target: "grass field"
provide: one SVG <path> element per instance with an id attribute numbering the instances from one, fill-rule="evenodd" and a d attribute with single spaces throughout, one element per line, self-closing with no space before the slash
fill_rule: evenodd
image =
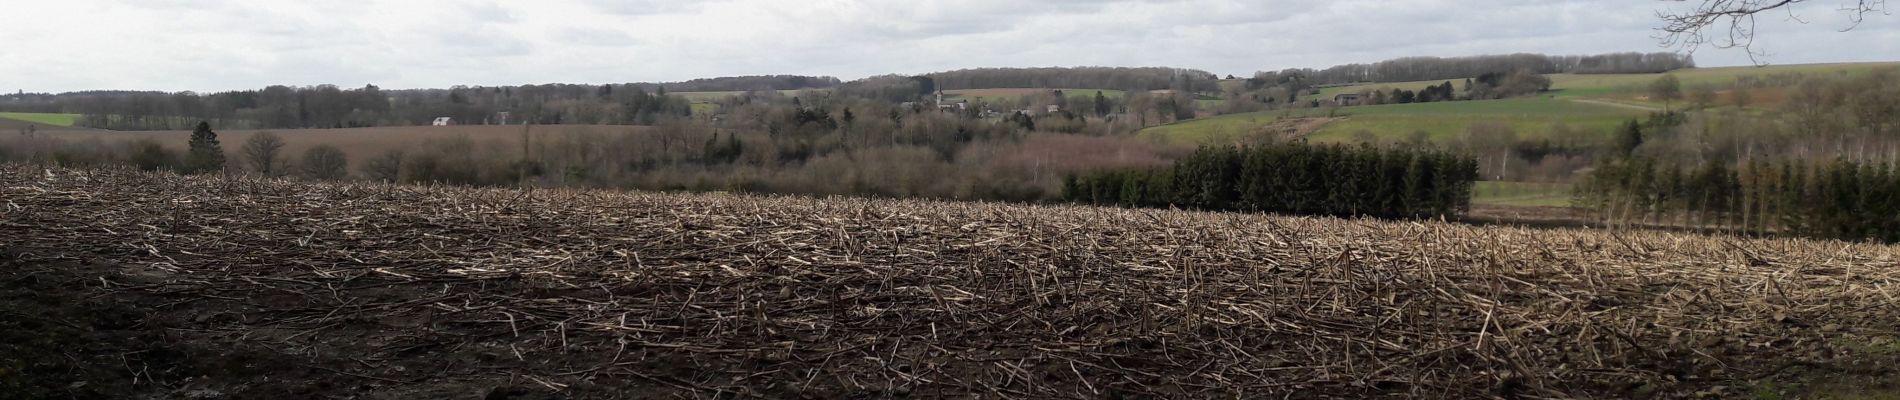
<path id="1" fill-rule="evenodd" d="M 1472 204 L 1526 207 L 1571 207 L 1571 184 L 1553 183 L 1479 181 L 1472 190 Z"/>
<path id="2" fill-rule="evenodd" d="M 1647 114 L 1644 110 L 1573 101 L 1548 97 L 1527 97 L 1501 100 L 1397 104 L 1341 108 L 1338 114 L 1346 116 L 1345 120 L 1328 125 L 1312 136 L 1312 140 L 1320 142 L 1353 142 L 1360 131 L 1369 132 L 1379 139 L 1388 141 L 1408 138 L 1415 131 L 1424 131 L 1432 141 L 1443 140 L 1458 137 L 1470 126 L 1483 122 L 1501 123 L 1512 127 L 1520 138 L 1546 138 L 1557 124 L 1562 124 L 1581 134 L 1597 135 L 1606 134 L 1619 123 Z"/>
<path id="3" fill-rule="evenodd" d="M 1139 135 L 1148 138 L 1173 143 L 1210 143 L 1228 140 L 1247 133 L 1254 129 L 1270 124 L 1279 119 L 1282 113 L 1274 112 L 1258 112 L 1252 113 L 1233 114 L 1190 120 L 1147 128 L 1140 131 Z"/>
<path id="4" fill-rule="evenodd" d="M 1501 100 L 1399 104 L 1339 108 L 1336 112 L 1343 120 L 1327 124 L 1308 138 L 1317 142 L 1355 142 L 1362 130 L 1381 140 L 1390 141 L 1407 139 L 1416 131 L 1424 131 L 1432 141 L 1458 137 L 1470 126 L 1482 122 L 1498 122 L 1512 127 L 1520 138 L 1546 137 L 1559 123 L 1580 134 L 1601 135 L 1628 119 L 1645 115 L 1647 111 L 1635 108 L 1589 103 L 1549 97 L 1531 97 Z M 1202 143 L 1226 140 L 1272 123 L 1283 116 L 1317 116 L 1325 114 L 1325 109 L 1302 109 L 1287 111 L 1268 111 L 1225 115 L 1191 120 L 1143 129 L 1140 135 L 1174 143 Z"/>
<path id="5" fill-rule="evenodd" d="M 1835 241 L 1769 240 L 1632 230 L 1535 229 L 1450 223 L 984 203 L 570 190 L 517 190 L 294 181 L 0 165 L 0 313 L 0 392 L 23 398 L 171 398 L 187 391 L 223 398 L 512 398 L 851 398 L 1746 398 L 1750 396 L 1891 398 L 1900 280 L 1900 247 Z"/>
<path id="6" fill-rule="evenodd" d="M 1811 64 L 1793 65 L 1777 65 L 1761 67 L 1731 67 L 1699 68 L 1675 71 L 1668 73 L 1677 77 L 1685 88 L 1700 85 L 1723 85 L 1732 83 L 1743 76 L 1766 76 L 1778 74 L 1797 73 L 1812 76 L 1822 74 L 1860 74 L 1879 68 L 1900 67 L 1900 62 L 1883 63 Z M 1553 94 L 1560 96 L 1606 96 L 1621 91 L 1638 91 L 1664 74 L 1613 74 L 1609 75 L 1589 74 L 1551 74 Z"/>
<path id="7" fill-rule="evenodd" d="M 8 119 L 33 123 L 37 124 L 64 127 L 70 127 L 74 125 L 81 116 L 77 114 L 45 113 L 30 113 L 0 112 L 0 119 Z"/>

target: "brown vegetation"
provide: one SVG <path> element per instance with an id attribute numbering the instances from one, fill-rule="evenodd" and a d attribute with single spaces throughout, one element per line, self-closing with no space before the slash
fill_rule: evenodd
<path id="1" fill-rule="evenodd" d="M 317 145 L 330 145 L 342 150 L 350 160 L 366 160 L 391 150 L 411 148 L 426 141 L 465 138 L 473 142 L 520 148 L 524 128 L 520 126 L 469 125 L 441 127 L 390 127 L 335 129 L 251 130 L 230 130 L 217 132 L 220 141 L 226 144 L 227 159 L 246 160 L 241 146 L 252 136 L 262 132 L 272 132 L 284 142 L 280 155 L 300 155 Z M 80 142 L 95 140 L 108 143 L 124 143 L 145 139 L 153 140 L 172 150 L 181 152 L 185 150 L 190 131 L 142 131 L 130 132 L 95 130 L 44 133 L 45 137 Z M 531 129 L 532 134 L 543 136 L 572 133 L 625 135 L 650 132 L 653 128 L 639 126 L 564 125 L 560 126 L 536 126 Z"/>
<path id="2" fill-rule="evenodd" d="M 0 137 L 27 134 L 23 129 L 29 129 L 32 134 L 39 134 L 55 132 L 78 131 L 96 131 L 92 129 L 80 127 L 67 127 L 43 124 L 6 118 L 0 118 Z"/>
<path id="3" fill-rule="evenodd" d="M 747 397 L 1224 398 L 1250 397 L 1613 398 L 1689 395 L 1738 398 L 1756 381 L 1796 393 L 1859 384 L 1895 373 L 1897 247 L 1823 241 L 1757 240 L 1647 232 L 1533 230 L 1434 223 L 973 203 L 393 186 L 0 166 L 0 312 L 0 392 L 59 398 L 192 397 L 520 398 L 552 392 L 575 398 Z"/>

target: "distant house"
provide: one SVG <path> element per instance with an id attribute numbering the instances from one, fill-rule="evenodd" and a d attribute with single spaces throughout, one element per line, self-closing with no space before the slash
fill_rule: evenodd
<path id="1" fill-rule="evenodd" d="M 1340 106 L 1346 106 L 1357 105 L 1361 103 L 1363 99 L 1362 94 L 1352 93 L 1342 93 L 1336 95 L 1333 99 L 1334 103 Z"/>
<path id="2" fill-rule="evenodd" d="M 453 121 L 451 117 L 438 117 L 433 120 L 432 126 L 449 126 L 453 124 Z"/>

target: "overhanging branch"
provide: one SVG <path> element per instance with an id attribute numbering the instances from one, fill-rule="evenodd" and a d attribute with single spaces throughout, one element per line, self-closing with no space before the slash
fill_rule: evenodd
<path id="1" fill-rule="evenodd" d="M 1806 24 L 1795 12 L 1793 6 L 1813 0 L 1700 0 L 1700 4 L 1688 11 L 1658 11 L 1657 16 L 1665 23 L 1658 30 L 1656 37 L 1664 47 L 1678 47 L 1691 52 L 1705 45 L 1721 48 L 1744 48 L 1753 60 L 1760 64 L 1758 57 L 1765 54 L 1754 47 L 1757 17 L 1766 11 L 1781 10 L 1787 12 L 1790 20 Z M 1851 24 L 1842 31 L 1851 30 L 1862 22 L 1868 14 L 1887 14 L 1886 0 L 1853 0 L 1845 3 L 1837 10 L 1847 15 Z M 1684 3 L 1690 0 L 1664 0 Z"/>

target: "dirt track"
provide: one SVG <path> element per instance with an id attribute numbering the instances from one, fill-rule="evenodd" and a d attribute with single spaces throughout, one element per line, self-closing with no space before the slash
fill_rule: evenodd
<path id="1" fill-rule="evenodd" d="M 1661 108 L 1609 101 L 1589 99 L 1579 98 L 1569 98 L 1568 100 L 1574 102 L 1613 107 L 1630 109 L 1651 112 L 1658 112 L 1665 111 Z"/>
<path id="2" fill-rule="evenodd" d="M 1900 354 L 1900 248 L 1795 240 L 1746 240 L 1660 233 L 1517 229 L 1450 224 L 969 203 L 562 191 L 540 192 L 294 182 L 0 167 L 0 398 L 492 398 L 1355 398 L 1376 395 L 1429 398 L 1746 396 L 1759 381 L 1796 393 L 1891 384 Z"/>

